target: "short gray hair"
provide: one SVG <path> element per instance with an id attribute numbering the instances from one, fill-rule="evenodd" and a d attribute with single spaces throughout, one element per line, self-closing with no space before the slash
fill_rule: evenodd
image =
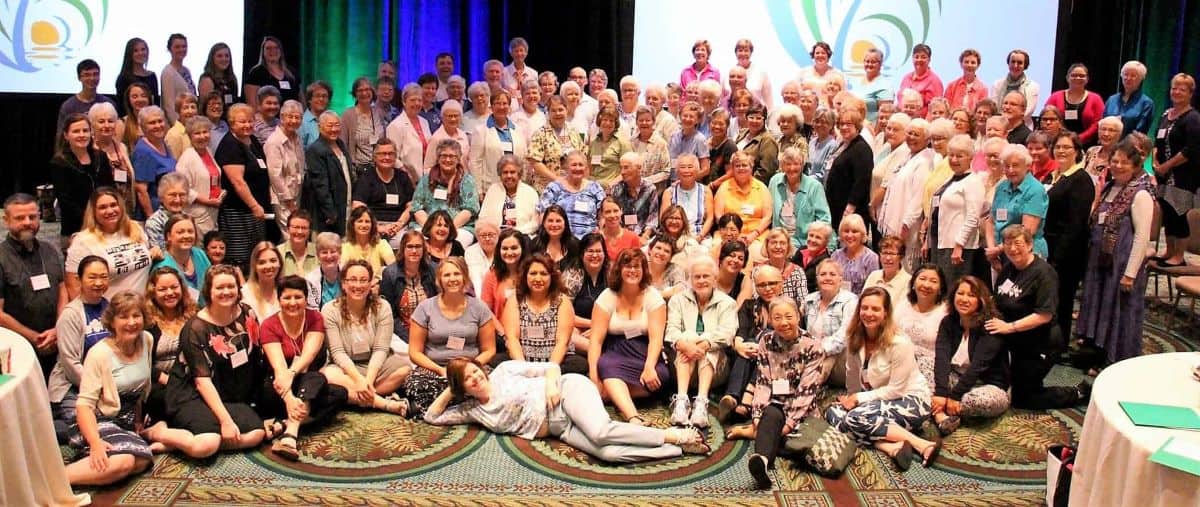
<path id="1" fill-rule="evenodd" d="M 1124 64 L 1121 68 L 1122 73 L 1127 70 L 1133 71 L 1139 78 L 1139 80 L 1144 80 L 1147 74 L 1147 68 L 1142 62 L 1135 60 L 1130 60 Z"/>
<path id="2" fill-rule="evenodd" d="M 472 99 L 476 96 L 481 94 L 486 96 L 490 100 L 491 91 L 489 85 L 484 81 L 475 81 L 467 89 L 467 98 Z"/>
<path id="3" fill-rule="evenodd" d="M 950 139 L 948 145 L 948 150 L 964 150 L 969 156 L 973 156 L 975 151 L 974 146 L 974 142 L 967 134 L 957 134 Z"/>
<path id="4" fill-rule="evenodd" d="M 315 242 L 317 251 L 325 249 L 335 249 L 340 252 L 342 244 L 342 237 L 336 233 L 330 232 L 321 232 L 316 237 Z"/>
<path id="5" fill-rule="evenodd" d="M 629 162 L 634 164 L 640 167 L 643 165 L 643 159 L 642 155 L 638 152 L 634 151 L 628 151 L 621 155 L 618 162 Z"/>
<path id="6" fill-rule="evenodd" d="M 280 114 L 292 112 L 303 114 L 304 108 L 302 104 L 298 100 L 289 99 L 283 103 L 280 109 Z"/>
<path id="7" fill-rule="evenodd" d="M 447 84 L 452 84 L 456 83 L 460 84 L 466 88 L 466 83 L 465 79 L 460 75 L 455 74 L 450 76 L 447 80 Z"/>
<path id="8" fill-rule="evenodd" d="M 1115 127 L 1119 130 L 1123 130 L 1124 127 L 1122 118 L 1119 116 L 1107 116 L 1098 121 L 1098 125 L 1101 126 L 1110 125 Z"/>
<path id="9" fill-rule="evenodd" d="M 213 126 L 212 122 L 206 117 L 202 115 L 197 115 L 184 121 L 184 125 L 186 134 L 190 135 L 202 129 L 211 130 Z"/>
<path id="10" fill-rule="evenodd" d="M 109 115 L 115 120 L 119 118 L 117 111 L 113 104 L 109 102 L 96 102 L 88 110 L 87 115 L 90 122 L 94 122 L 100 119 L 101 115 Z"/>
<path id="11" fill-rule="evenodd" d="M 698 84 L 698 91 L 702 94 L 706 94 L 720 96 L 722 89 L 721 84 L 715 80 L 711 79 L 705 79 Z"/>
<path id="12" fill-rule="evenodd" d="M 929 134 L 930 136 L 939 135 L 948 139 L 950 137 L 954 134 L 955 130 L 953 121 L 946 118 L 938 118 L 930 122 Z"/>
<path id="13" fill-rule="evenodd" d="M 517 167 L 519 176 L 523 171 L 524 168 L 521 160 L 513 154 L 505 154 L 498 160 L 496 170 L 498 175 L 502 172 L 503 168 L 509 165 L 513 165 Z"/>
<path id="14" fill-rule="evenodd" d="M 790 118 L 799 126 L 804 123 L 804 116 L 802 110 L 795 105 L 786 103 L 778 107 L 776 115 L 777 120 L 785 117 Z"/>
<path id="15" fill-rule="evenodd" d="M 322 112 L 318 118 L 318 123 L 322 122 L 328 118 L 332 118 L 337 120 L 340 122 L 341 120 L 340 116 L 336 113 L 331 110 L 327 110 Z"/>
<path id="16" fill-rule="evenodd" d="M 165 122 L 165 113 L 160 107 L 153 105 L 148 105 L 139 110 L 138 115 L 138 122 L 139 126 L 144 126 L 147 121 L 154 115 L 162 116 Z"/>
<path id="17" fill-rule="evenodd" d="M 463 107 L 461 103 L 456 100 L 452 99 L 446 99 L 442 104 L 440 113 L 443 118 L 447 111 L 456 111 L 463 114 Z"/>
<path id="18" fill-rule="evenodd" d="M 421 86 L 413 82 L 405 84 L 402 90 L 401 95 L 401 101 L 406 100 L 410 95 L 415 94 L 421 94 L 423 90 Z"/>
<path id="19" fill-rule="evenodd" d="M 689 279 L 697 268 L 703 266 L 708 266 L 715 274 L 718 269 L 718 265 L 711 255 L 697 255 L 689 257 L 685 271 Z"/>
<path id="20" fill-rule="evenodd" d="M 582 91 L 577 83 L 573 81 L 568 79 L 561 84 L 559 90 L 560 95 L 565 95 L 565 91 L 572 88 L 577 92 L 582 94 Z"/>
<path id="21" fill-rule="evenodd" d="M 800 149 L 794 146 L 789 146 L 779 153 L 779 162 L 797 162 L 803 165 L 806 161 L 805 153 L 802 153 Z"/>
<path id="22" fill-rule="evenodd" d="M 171 172 L 163 175 L 159 180 L 157 188 L 158 196 L 160 200 L 164 200 L 168 189 L 172 187 L 180 186 L 186 191 L 190 190 L 190 184 L 186 176 L 178 172 Z"/>
<path id="23" fill-rule="evenodd" d="M 887 125 L 891 125 L 893 123 L 899 124 L 902 129 L 907 129 L 913 119 L 905 113 L 901 112 L 896 112 L 891 115 L 888 119 Z"/>
<path id="24" fill-rule="evenodd" d="M 1008 144 L 1002 151 L 1000 155 L 1002 161 L 1006 161 L 1014 157 L 1018 159 L 1026 166 L 1032 165 L 1032 158 L 1026 146 L 1019 144 Z"/>
<path id="25" fill-rule="evenodd" d="M 806 232 L 817 232 L 823 234 L 827 241 L 831 238 L 834 232 L 832 226 L 828 223 L 817 219 L 816 221 L 810 222 Z"/>

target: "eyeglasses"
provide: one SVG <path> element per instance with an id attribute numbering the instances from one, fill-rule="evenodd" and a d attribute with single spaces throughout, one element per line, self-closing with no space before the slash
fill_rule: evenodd
<path id="1" fill-rule="evenodd" d="M 774 281 L 769 281 L 757 282 L 755 286 L 762 287 L 770 287 L 782 285 L 784 282 L 776 280 Z"/>
<path id="2" fill-rule="evenodd" d="M 494 239 L 498 237 L 498 233 L 482 233 L 477 236 L 480 239 L 489 240 Z"/>

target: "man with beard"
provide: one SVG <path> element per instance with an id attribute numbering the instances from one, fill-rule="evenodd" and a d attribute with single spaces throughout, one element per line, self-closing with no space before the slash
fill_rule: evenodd
<path id="1" fill-rule="evenodd" d="M 56 317 L 66 303 L 67 293 L 64 286 L 64 260 L 56 245 L 36 238 L 40 227 L 40 214 L 38 204 L 33 196 L 18 192 L 4 201 L 4 221 L 9 233 L 0 248 L 0 325 L 18 333 L 32 344 L 37 352 L 44 376 L 48 377 L 56 359 Z"/>

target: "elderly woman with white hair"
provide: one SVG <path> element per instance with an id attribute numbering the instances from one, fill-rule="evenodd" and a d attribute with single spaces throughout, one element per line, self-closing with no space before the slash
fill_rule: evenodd
<path id="1" fill-rule="evenodd" d="M 539 198 L 538 191 L 523 181 L 524 164 L 514 155 L 505 155 L 500 158 L 495 169 L 500 179 L 486 190 L 480 209 L 479 221 L 488 220 L 496 224 L 500 230 L 515 228 L 530 236 L 536 233 L 540 222 L 537 218 L 536 208 Z"/>
<path id="2" fill-rule="evenodd" d="M 1101 195 L 1104 185 L 1108 180 L 1108 168 L 1111 162 L 1111 157 L 1115 150 L 1116 146 L 1121 139 L 1124 125 L 1120 116 L 1108 116 L 1098 121 L 1097 136 L 1098 144 L 1087 149 L 1084 155 L 1083 164 L 1085 170 L 1092 178 L 1096 191 L 1097 199 Z"/>
<path id="3" fill-rule="evenodd" d="M 825 259 L 815 265 L 817 290 L 807 294 L 802 303 L 802 313 L 806 318 L 806 329 L 812 337 L 820 343 L 824 357 L 821 370 L 823 379 L 829 379 L 831 374 L 837 371 L 833 384 L 844 384 L 844 361 L 840 360 L 846 348 L 847 330 L 857 304 L 857 296 L 846 288 L 843 282 L 843 270 L 842 265 L 832 259 Z"/>
<path id="4" fill-rule="evenodd" d="M 907 129 L 911 119 L 907 114 L 897 112 L 890 115 L 881 132 L 882 140 L 880 149 L 876 152 L 875 165 L 872 171 L 870 194 L 870 214 L 877 223 L 879 219 L 879 211 L 887 188 L 895 174 L 900 170 L 910 157 L 911 152 L 906 142 L 907 138 Z"/>
<path id="5" fill-rule="evenodd" d="M 566 109 L 566 122 L 577 131 L 586 135 L 590 130 L 590 126 L 594 120 L 595 108 L 595 100 L 585 95 L 579 84 L 571 79 L 561 84 L 558 95 L 563 99 L 563 103 Z"/>
<path id="6" fill-rule="evenodd" d="M 122 124 L 114 105 L 106 102 L 97 102 L 88 110 L 87 117 L 92 135 L 92 147 L 107 158 L 111 174 L 105 180 L 111 179 L 126 208 L 130 210 L 134 209 L 134 189 L 135 177 L 134 170 L 130 162 L 130 154 L 127 146 L 121 142 L 120 128 Z M 76 205 L 81 210 L 86 197 L 85 195 Z"/>
<path id="7" fill-rule="evenodd" d="M 724 380 L 728 366 L 726 351 L 738 329 L 738 319 L 736 303 L 731 297 L 716 289 L 717 264 L 710 256 L 691 256 L 687 269 L 690 289 L 679 292 L 668 300 L 665 341 L 670 347 L 676 382 L 677 392 L 672 398 L 671 422 L 677 425 L 704 428 L 709 426 L 709 390 L 715 380 Z M 694 400 L 689 400 L 688 391 L 695 378 L 697 389 Z"/>
<path id="8" fill-rule="evenodd" d="M 482 81 L 476 81 L 467 88 L 466 97 L 469 102 L 469 107 L 464 107 L 464 111 L 462 119 L 462 128 L 471 136 L 481 126 L 486 122 L 491 113 L 490 103 L 491 93 L 487 83 Z"/>
<path id="9" fill-rule="evenodd" d="M 511 113 L 510 118 L 516 125 L 522 136 L 528 139 L 546 123 L 546 115 L 541 109 L 541 92 L 540 87 L 536 79 L 528 79 L 521 83 L 517 105 Z"/>
<path id="10" fill-rule="evenodd" d="M 472 108 L 467 94 L 467 84 L 464 78 L 460 75 L 455 74 L 450 76 L 446 81 L 443 89 L 438 92 L 438 97 L 437 108 L 443 106 L 446 100 L 454 100 L 460 103 L 466 112 Z"/>
<path id="11" fill-rule="evenodd" d="M 922 210 L 921 201 L 926 180 L 934 165 L 934 149 L 928 146 L 930 126 L 924 119 L 916 118 L 909 123 L 906 140 L 911 156 L 892 177 L 887 187 L 878 210 L 878 227 L 883 236 L 892 235 L 904 240 L 906 253 L 903 262 L 904 267 L 909 270 L 916 266 L 920 252 L 919 228 L 921 224 Z"/>
<path id="12" fill-rule="evenodd" d="M 678 120 L 666 109 L 666 104 L 668 95 L 666 87 L 656 84 L 652 84 L 647 86 L 644 92 L 645 107 L 648 107 L 654 115 L 653 128 L 655 133 L 659 134 L 664 140 L 669 138 L 680 128 Z"/>
<path id="13" fill-rule="evenodd" d="M 999 246 L 1002 242 L 1001 232 L 1010 224 L 1021 224 L 1031 237 L 1031 245 L 1033 253 L 1043 258 L 1047 257 L 1048 248 L 1043 233 L 1044 220 L 1048 210 L 1049 202 L 1045 187 L 1035 179 L 1030 170 L 1032 158 L 1025 146 L 1018 144 L 1008 144 L 1000 154 L 1005 180 L 1001 181 L 995 192 L 991 206 L 989 223 L 994 235 L 992 244 Z M 987 254 L 989 259 L 998 259 L 1002 246 L 988 247 Z"/>
<path id="14" fill-rule="evenodd" d="M 977 256 L 981 255 L 980 245 L 979 222 L 986 219 L 986 205 L 985 174 L 971 172 L 971 160 L 974 154 L 974 144 L 968 135 L 960 134 L 950 139 L 947 160 L 952 171 L 952 175 L 947 182 L 934 191 L 931 201 L 932 212 L 926 246 L 932 254 L 932 262 L 942 268 L 946 280 L 952 284 L 965 275 L 972 274 Z"/>
<path id="15" fill-rule="evenodd" d="M 697 87 L 699 96 L 698 101 L 702 110 L 701 121 L 698 129 L 707 136 L 710 132 L 709 125 L 712 113 L 720 107 L 720 100 L 722 93 L 720 82 L 706 79 L 698 82 Z M 731 125 L 731 129 L 736 127 Z"/>
<path id="16" fill-rule="evenodd" d="M 274 211 L 276 224 L 281 231 L 287 230 L 288 217 L 300 207 L 299 201 L 305 166 L 305 158 L 303 142 L 298 134 L 302 123 L 303 107 L 299 101 L 289 100 L 281 106 L 279 127 L 269 136 L 263 146 L 271 188 L 271 201 Z"/>
<path id="17" fill-rule="evenodd" d="M 781 154 L 789 148 L 795 148 L 800 151 L 800 156 L 807 161 L 809 148 L 808 138 L 800 131 L 805 123 L 803 113 L 798 106 L 786 102 L 775 112 L 774 121 L 778 130 L 778 149 Z"/>
<path id="18" fill-rule="evenodd" d="M 639 154 L 643 160 L 641 173 L 643 177 L 660 188 L 665 188 L 668 183 L 671 167 L 669 148 L 665 137 L 661 136 L 655 129 L 655 122 L 656 114 L 650 106 L 643 105 L 637 107 L 636 118 L 636 128 L 629 141 L 632 152 Z M 669 114 L 659 108 L 659 114 Z"/>
<path id="19" fill-rule="evenodd" d="M 527 158 L 530 173 L 527 180 L 535 190 L 542 191 L 549 183 L 561 177 L 561 161 L 564 154 L 571 151 L 587 151 L 587 144 L 584 133 L 575 129 L 567 120 L 567 107 L 563 98 L 559 96 L 552 96 L 548 104 L 547 122 L 530 137 Z"/>
<path id="20" fill-rule="evenodd" d="M 932 214 L 931 200 L 935 191 L 943 186 L 951 177 L 953 172 L 947 160 L 949 140 L 956 133 L 953 121 L 945 117 L 930 121 L 930 145 L 934 152 L 934 165 L 932 170 L 925 180 L 921 200 L 922 221 L 921 232 L 922 236 L 926 236 L 930 229 L 929 221 Z M 922 258 L 928 258 L 928 255 L 923 253 Z"/>
<path id="21" fill-rule="evenodd" d="M 1143 63 L 1136 60 L 1130 60 L 1121 67 L 1119 90 L 1106 100 L 1104 116 L 1118 116 L 1122 121 L 1123 129 L 1121 133 L 1121 138 L 1135 131 L 1148 134 L 1152 122 L 1154 118 L 1155 105 L 1153 100 L 1143 92 L 1142 85 L 1147 73 L 1147 68 Z"/>
<path id="22" fill-rule="evenodd" d="M 470 143 L 467 131 L 461 126 L 464 115 L 462 103 L 454 99 L 448 99 L 441 103 L 440 117 L 442 122 L 440 126 L 433 134 L 429 140 L 428 147 L 425 152 L 422 168 L 429 168 L 436 164 L 436 155 L 434 148 L 444 139 L 452 139 L 458 142 L 462 149 L 462 153 L 470 153 Z"/>
<path id="23" fill-rule="evenodd" d="M 781 171 L 770 178 L 766 188 L 771 192 L 773 206 L 772 225 L 785 231 L 795 249 L 805 246 L 809 224 L 815 221 L 830 222 L 831 216 L 824 189 L 820 183 L 810 176 L 802 174 L 805 162 L 803 151 L 790 146 L 779 155 Z"/>
<path id="24" fill-rule="evenodd" d="M 637 78 L 631 75 L 625 75 L 619 82 L 618 92 L 619 96 L 618 112 L 620 120 L 620 132 L 626 134 L 630 134 L 634 131 L 637 109 L 639 105 L 639 98 L 641 94 L 641 86 Z"/>
<path id="25" fill-rule="evenodd" d="M 190 145 L 179 157 L 175 170 L 187 178 L 189 185 L 188 206 L 185 211 L 195 222 L 197 236 L 201 237 L 217 227 L 218 210 L 226 195 L 220 186 L 221 172 L 209 148 L 212 124 L 205 116 L 196 116 L 184 122 Z"/>
<path id="26" fill-rule="evenodd" d="M 404 85 L 401 96 L 403 111 L 386 128 L 386 136 L 394 141 L 398 148 L 398 162 L 403 165 L 416 170 L 416 175 L 419 176 L 428 169 L 424 164 L 426 148 L 430 145 L 430 139 L 432 135 L 428 121 L 419 116 L 422 106 L 422 88 L 414 82 Z"/>
<path id="27" fill-rule="evenodd" d="M 187 202 L 187 198 L 190 192 L 188 179 L 183 175 L 177 172 L 172 172 L 163 175 L 158 181 L 157 190 L 160 206 L 145 222 L 144 227 L 149 245 L 158 248 L 161 253 L 166 252 L 165 226 L 171 216 L 183 213 Z"/>
<path id="28" fill-rule="evenodd" d="M 165 144 L 165 137 L 167 130 L 166 117 L 162 109 L 156 106 L 146 106 L 141 109 L 137 115 L 142 136 L 135 145 L 131 154 L 131 162 L 137 181 L 134 185 L 138 205 L 134 213 L 135 219 L 143 220 L 151 215 L 158 207 L 157 181 L 162 175 L 175 171 L 176 161 Z"/>
<path id="29" fill-rule="evenodd" d="M 816 110 L 812 118 L 813 132 L 809 139 L 809 154 L 806 172 L 824 184 L 829 166 L 833 161 L 840 145 L 835 129 L 838 115 L 834 110 L 822 107 Z"/>

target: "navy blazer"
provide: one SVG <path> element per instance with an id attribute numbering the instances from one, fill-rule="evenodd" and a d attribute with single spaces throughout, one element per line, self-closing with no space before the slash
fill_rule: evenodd
<path id="1" fill-rule="evenodd" d="M 347 207 L 352 182 L 346 180 L 343 175 L 341 163 L 325 139 L 320 139 L 305 150 L 306 173 L 303 186 L 302 197 L 303 206 L 313 213 L 313 225 L 319 232 L 333 232 L 342 236 L 346 233 Z M 354 168 L 350 162 L 351 155 L 343 141 L 338 139 L 337 143 L 347 161 L 347 167 L 352 174 Z"/>

